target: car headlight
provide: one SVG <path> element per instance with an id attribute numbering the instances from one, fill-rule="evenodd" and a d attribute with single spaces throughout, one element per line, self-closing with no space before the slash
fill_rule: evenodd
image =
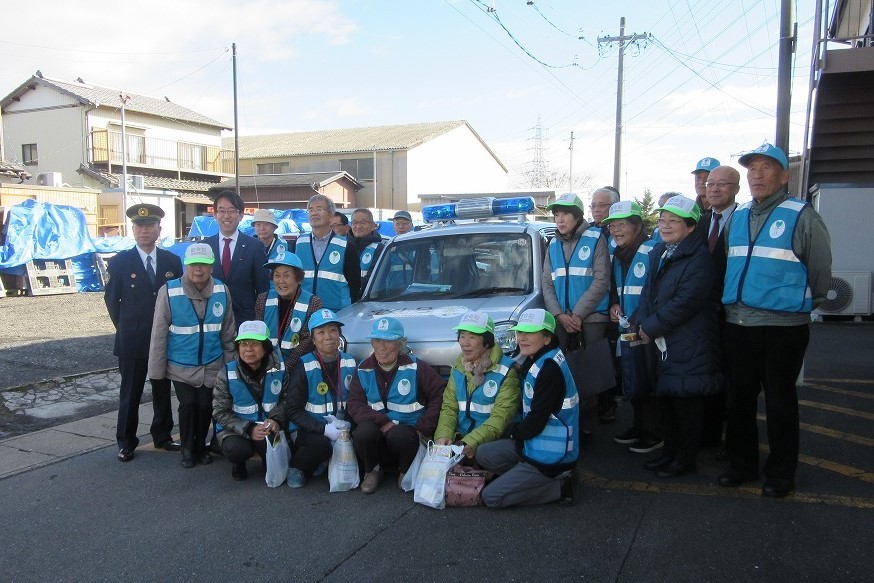
<path id="1" fill-rule="evenodd" d="M 506 355 L 515 352 L 517 349 L 517 341 L 515 331 L 509 329 L 516 323 L 512 322 L 500 322 L 495 325 L 494 335 L 496 343 Z"/>

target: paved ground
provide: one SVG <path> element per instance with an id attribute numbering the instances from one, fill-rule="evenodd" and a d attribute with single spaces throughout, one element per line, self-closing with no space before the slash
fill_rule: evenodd
<path id="1" fill-rule="evenodd" d="M 141 445 L 133 462 L 124 465 L 115 461 L 115 411 L 94 415 L 79 412 L 45 420 L 52 427 L 0 440 L 0 549 L 0 579 L 8 581 L 242 579 L 357 581 L 380 579 L 446 581 L 462 579 L 497 581 L 560 580 L 631 581 L 872 581 L 872 511 L 874 507 L 874 326 L 865 324 L 814 325 L 805 382 L 801 390 L 802 454 L 797 493 L 782 501 L 761 498 L 758 483 L 739 489 L 721 489 L 713 482 L 724 467 L 709 449 L 700 453 L 698 474 L 671 481 L 658 480 L 640 466 L 646 457 L 629 453 L 610 439 L 629 419 L 624 407 L 617 425 L 594 427 L 594 439 L 579 462 L 582 474 L 579 502 L 573 508 L 550 506 L 495 512 L 482 508 L 436 511 L 415 504 L 389 482 L 371 497 L 358 492 L 329 495 L 325 479 L 316 479 L 303 490 L 269 489 L 255 475 L 259 464 L 250 462 L 250 480 L 233 483 L 226 461 L 185 471 L 178 466 L 179 456 Z M 46 391 L 33 387 L 0 393 L 5 411 L 15 419 L 38 419 L 32 415 L 63 411 L 67 399 L 88 400 L 87 379 L 94 379 L 91 396 L 112 408 L 112 378 L 105 373 L 61 381 Z M 147 441 L 150 404 L 141 408 L 141 432 Z"/>

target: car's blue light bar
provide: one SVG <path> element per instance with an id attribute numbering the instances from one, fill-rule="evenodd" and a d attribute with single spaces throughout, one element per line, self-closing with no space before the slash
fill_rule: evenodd
<path id="1" fill-rule="evenodd" d="M 486 197 L 475 199 L 466 199 L 459 202 L 425 206 L 422 210 L 424 222 L 439 222 L 460 219 L 466 219 L 485 218 L 510 215 L 520 215 L 533 212 L 535 208 L 535 203 L 533 197 L 503 198 Z"/>

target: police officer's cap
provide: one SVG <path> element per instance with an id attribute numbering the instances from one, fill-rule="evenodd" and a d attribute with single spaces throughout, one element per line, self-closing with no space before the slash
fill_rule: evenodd
<path id="1" fill-rule="evenodd" d="M 132 206 L 127 209 L 126 214 L 131 220 L 135 224 L 139 223 L 158 222 L 165 216 L 164 210 L 157 205 L 141 203 Z"/>

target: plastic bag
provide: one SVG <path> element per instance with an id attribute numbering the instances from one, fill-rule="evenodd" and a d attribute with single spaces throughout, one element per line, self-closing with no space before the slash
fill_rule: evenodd
<path id="1" fill-rule="evenodd" d="M 272 438 L 268 436 L 267 440 L 266 455 L 266 471 L 265 480 L 268 487 L 274 488 L 280 486 L 285 481 L 289 466 L 290 450 L 284 432 L 280 431 Z"/>
<path id="2" fill-rule="evenodd" d="M 414 489 L 420 466 L 427 452 L 427 445 L 420 443 L 417 453 L 413 461 L 408 470 L 405 474 L 400 486 L 406 492 L 412 491 Z"/>
<path id="3" fill-rule="evenodd" d="M 443 509 L 445 505 L 445 483 L 448 470 L 464 457 L 462 446 L 436 445 L 429 441 L 427 451 L 420 466 L 414 488 L 414 502 L 438 509 Z"/>
<path id="4" fill-rule="evenodd" d="M 350 430 L 341 430 L 340 437 L 333 444 L 333 453 L 328 464 L 329 492 L 344 492 L 358 487 L 360 483 L 358 465 L 351 438 Z"/>

